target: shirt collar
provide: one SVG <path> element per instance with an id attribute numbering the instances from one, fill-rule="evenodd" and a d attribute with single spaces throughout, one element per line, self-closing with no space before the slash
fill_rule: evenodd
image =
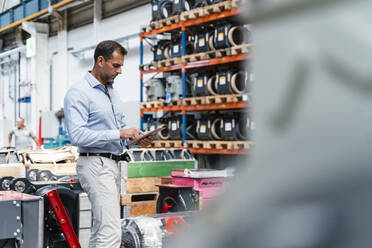
<path id="1" fill-rule="evenodd" d="M 105 86 L 97 80 L 91 73 L 91 71 L 88 71 L 86 74 L 85 78 L 91 87 L 94 88 L 98 86 L 98 87 Z M 112 88 L 112 85 L 108 85 L 107 89 L 108 88 Z"/>

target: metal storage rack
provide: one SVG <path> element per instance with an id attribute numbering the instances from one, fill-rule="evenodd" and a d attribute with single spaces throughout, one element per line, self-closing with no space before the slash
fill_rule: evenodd
<path id="1" fill-rule="evenodd" d="M 209 15 L 200 17 L 190 20 L 182 21 L 158 28 L 153 29 L 150 31 L 145 31 L 140 33 L 140 65 L 144 64 L 143 58 L 144 50 L 143 44 L 144 38 L 157 34 L 161 34 L 170 31 L 181 30 L 181 46 L 182 56 L 186 56 L 186 28 L 235 16 L 243 12 L 243 7 L 238 7 L 222 11 L 219 13 L 213 13 Z M 218 58 L 207 59 L 193 62 L 184 63 L 148 70 L 140 69 L 140 102 L 143 103 L 143 86 L 144 88 L 143 75 L 145 74 L 176 71 L 181 71 L 182 79 L 182 97 L 185 98 L 187 93 L 186 88 L 186 74 L 189 69 L 230 63 L 242 61 L 249 59 L 253 56 L 250 53 L 244 54 L 231 55 Z M 186 137 L 186 128 L 187 118 L 186 113 L 193 111 L 218 110 L 241 109 L 251 107 L 251 103 L 246 101 L 240 101 L 238 102 L 231 102 L 219 104 L 203 104 L 195 106 L 186 105 L 168 106 L 148 108 L 141 108 L 140 113 L 140 126 L 143 131 L 144 119 L 144 114 L 154 112 L 161 111 L 166 112 L 171 111 L 175 112 L 177 111 L 182 113 L 182 145 L 185 145 Z M 249 149 L 215 149 L 193 148 L 189 148 L 191 152 L 205 154 L 249 154 Z"/>

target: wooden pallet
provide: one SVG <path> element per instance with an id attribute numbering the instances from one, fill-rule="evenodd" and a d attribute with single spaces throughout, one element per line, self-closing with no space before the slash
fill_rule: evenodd
<path id="1" fill-rule="evenodd" d="M 185 142 L 185 147 L 188 148 L 194 148 L 196 149 L 205 148 L 204 145 L 206 141 L 200 141 L 192 140 L 188 140 L 186 141 Z"/>
<path id="2" fill-rule="evenodd" d="M 165 24 L 169 26 L 170 25 L 175 24 L 180 22 L 180 16 L 178 15 L 174 16 L 168 18 L 163 21 L 164 23 L 165 21 Z"/>
<path id="3" fill-rule="evenodd" d="M 192 140 L 189 140 L 185 141 L 185 147 L 189 148 L 200 149 L 223 149 L 236 150 L 240 150 L 249 149 L 250 147 L 250 143 L 246 141 L 206 141 Z"/>
<path id="4" fill-rule="evenodd" d="M 143 201 L 141 202 L 136 202 L 121 206 L 121 218 L 126 218 L 131 217 L 142 216 L 147 215 L 156 214 L 156 207 L 157 201 Z"/>
<path id="5" fill-rule="evenodd" d="M 153 70 L 157 68 L 157 63 L 155 62 L 148 64 L 143 64 L 139 65 L 139 69 L 143 71 L 148 71 Z"/>
<path id="6" fill-rule="evenodd" d="M 247 141 L 237 141 L 233 143 L 234 149 L 241 150 L 248 150 L 250 148 L 251 144 Z"/>
<path id="7" fill-rule="evenodd" d="M 237 102 L 241 101 L 242 97 L 242 95 L 217 95 L 213 96 L 206 96 L 205 99 L 205 104 L 219 104 L 224 103 Z"/>
<path id="8" fill-rule="evenodd" d="M 177 64 L 181 64 L 182 62 L 182 61 L 181 57 L 177 57 L 173 58 L 164 60 L 158 61 L 156 66 L 158 67 L 156 68 L 163 67 L 172 66 Z"/>
<path id="9" fill-rule="evenodd" d="M 230 56 L 231 54 L 231 48 L 227 48 L 225 49 L 221 49 L 213 51 L 211 51 L 211 53 L 215 58 L 219 58 L 227 56 Z"/>
<path id="10" fill-rule="evenodd" d="M 206 102 L 206 97 L 192 97 L 190 98 L 185 98 L 182 100 L 182 104 L 185 105 L 196 105 L 205 104 Z"/>
<path id="11" fill-rule="evenodd" d="M 251 44 L 241 44 L 243 45 L 235 46 L 230 48 L 231 51 L 231 55 L 244 54 L 249 53 L 250 51 Z"/>
<path id="12" fill-rule="evenodd" d="M 215 57 L 215 52 L 203 52 L 199 53 L 193 54 L 183 56 L 182 59 L 182 63 L 187 63 L 197 61 L 213 58 Z"/>
<path id="13" fill-rule="evenodd" d="M 233 8 L 237 8 L 242 6 L 248 2 L 248 0 L 232 0 L 232 6 Z"/>
<path id="14" fill-rule="evenodd" d="M 238 101 L 240 102 L 244 101 L 242 102 L 249 102 L 251 98 L 250 94 L 246 93 L 239 95 L 234 95 L 236 96 Z"/>
<path id="15" fill-rule="evenodd" d="M 177 148 L 182 147 L 182 141 L 180 140 L 154 140 L 152 144 L 152 147 L 161 148 Z"/>
<path id="16" fill-rule="evenodd" d="M 223 11 L 232 9 L 232 1 L 223 1 L 225 2 L 218 3 L 216 4 L 203 7 L 204 13 L 205 15 L 209 15 L 215 13 L 219 13 Z"/>
<path id="17" fill-rule="evenodd" d="M 125 184 L 125 192 L 121 192 L 122 195 L 132 194 L 145 193 L 149 193 L 158 192 L 159 188 L 155 185 L 162 184 L 166 184 L 171 183 L 171 177 L 164 176 L 162 177 L 148 177 L 134 178 L 130 178 L 126 179 Z"/>
<path id="18" fill-rule="evenodd" d="M 182 99 L 173 99 L 168 103 L 164 103 L 168 106 L 177 106 L 182 105 Z"/>
<path id="19" fill-rule="evenodd" d="M 204 9 L 205 8 L 201 7 L 199 8 L 193 9 L 189 11 L 182 12 L 180 18 L 181 21 L 184 21 L 196 19 L 204 16 L 208 14 L 207 13 Z"/>
<path id="20" fill-rule="evenodd" d="M 140 30 L 142 33 L 151 31 L 153 28 L 151 25 L 152 24 L 148 25 L 142 25 L 140 26 Z"/>
<path id="21" fill-rule="evenodd" d="M 179 23 L 180 19 L 180 16 L 178 15 L 170 17 L 169 18 L 163 19 L 156 21 L 151 24 L 152 29 L 159 29 L 165 26 L 168 26 L 174 24 Z"/>
<path id="22" fill-rule="evenodd" d="M 121 205 L 127 205 L 138 202 L 151 201 L 156 201 L 158 197 L 159 194 L 158 191 L 154 191 L 156 192 L 152 192 L 138 193 L 121 195 L 120 197 L 120 201 Z"/>
<path id="23" fill-rule="evenodd" d="M 141 109 L 146 108 L 155 108 L 164 106 L 164 100 L 157 100 L 159 101 L 155 101 L 143 102 L 141 104 Z"/>

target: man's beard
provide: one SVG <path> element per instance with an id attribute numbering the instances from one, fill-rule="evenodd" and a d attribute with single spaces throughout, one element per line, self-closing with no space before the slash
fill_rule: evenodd
<path id="1" fill-rule="evenodd" d="M 114 84 L 114 80 L 111 79 L 111 76 L 107 75 L 103 76 L 102 78 L 106 85 L 113 85 Z"/>

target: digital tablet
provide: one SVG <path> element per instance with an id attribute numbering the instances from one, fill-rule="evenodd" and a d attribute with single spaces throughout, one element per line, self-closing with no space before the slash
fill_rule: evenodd
<path id="1" fill-rule="evenodd" d="M 129 146 L 140 144 L 138 143 L 143 139 L 153 135 L 161 131 L 166 128 L 166 126 L 162 126 L 162 127 L 156 129 L 152 131 L 149 131 L 145 133 L 138 138 L 132 141 L 127 145 Z"/>

